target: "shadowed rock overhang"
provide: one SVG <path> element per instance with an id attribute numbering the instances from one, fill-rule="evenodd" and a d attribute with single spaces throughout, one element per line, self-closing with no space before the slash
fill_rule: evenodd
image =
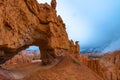
<path id="1" fill-rule="evenodd" d="M 58 57 L 58 52 L 60 52 L 62 50 L 69 50 L 70 46 L 69 47 L 70 40 L 69 42 L 68 36 L 66 32 L 65 23 L 64 25 L 63 21 L 60 16 L 56 14 L 56 1 L 54 0 L 51 1 L 51 5 L 46 4 L 48 3 L 43 4 L 39 4 L 36 0 L 0 0 L 0 63 L 4 63 L 7 60 L 12 57 L 20 51 L 27 48 L 28 46 L 35 45 L 40 47 L 41 51 L 41 57 L 44 64 L 48 64 L 52 62 L 51 58 L 51 56 L 53 60 L 57 55 Z"/>

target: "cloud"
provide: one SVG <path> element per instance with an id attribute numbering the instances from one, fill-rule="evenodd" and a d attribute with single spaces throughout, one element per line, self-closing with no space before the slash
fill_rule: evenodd
<path id="1" fill-rule="evenodd" d="M 120 38 L 116 41 L 114 41 L 102 51 L 105 53 L 108 52 L 112 52 L 118 50 L 120 50 Z"/>

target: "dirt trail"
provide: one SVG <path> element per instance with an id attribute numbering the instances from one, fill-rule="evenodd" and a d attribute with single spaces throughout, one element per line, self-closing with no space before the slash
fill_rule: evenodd
<path id="1" fill-rule="evenodd" d="M 87 79 L 92 80 L 103 80 L 103 79 L 91 70 L 88 68 L 84 66 L 79 63 L 75 62 L 77 61 L 76 59 L 71 57 L 68 55 L 67 55 L 60 61 L 62 62 L 58 62 L 60 63 L 55 65 L 55 66 L 48 69 L 39 69 L 35 71 L 32 71 L 34 72 L 28 74 L 23 80 L 89 80 Z"/>
<path id="2" fill-rule="evenodd" d="M 4 72 L 5 78 L 6 77 L 8 78 L 4 79 L 1 80 L 5 80 L 89 80 L 87 79 L 92 80 L 104 80 L 98 76 L 98 75 L 88 68 L 84 66 L 79 63 L 79 64 L 75 61 L 76 59 L 67 55 L 66 56 L 57 58 L 53 64 L 45 66 L 41 65 L 39 64 L 41 63 L 34 63 L 23 67 L 10 70 L 1 71 L 4 69 L 0 70 L 0 71 Z M 6 73 L 8 74 L 5 75 L 5 73 Z"/>
<path id="3" fill-rule="evenodd" d="M 14 80 L 12 79 L 17 80 L 21 80 L 30 73 L 33 72 L 37 71 L 38 70 L 42 70 L 51 68 L 59 63 L 63 58 L 63 56 L 59 56 L 61 57 L 56 58 L 54 63 L 53 63 L 49 65 L 43 66 L 42 63 L 39 62 L 38 64 L 38 62 L 34 63 L 31 64 L 27 66 L 14 69 L 10 70 L 4 69 L 5 68 L 0 68 L 0 75 L 4 76 L 5 78 L 9 80 L 9 79 L 12 80 L 10 79 Z M 0 78 L 0 80 L 1 80 L 1 79 Z"/>
<path id="4" fill-rule="evenodd" d="M 0 68 L 0 76 L 1 76 L 4 77 L 5 80 L 15 80 L 16 78 L 16 80 L 24 78 L 24 76 L 21 72 L 13 70 L 5 70 L 7 69 Z M 0 80 L 1 80 L 1 77 L 0 78 Z"/>

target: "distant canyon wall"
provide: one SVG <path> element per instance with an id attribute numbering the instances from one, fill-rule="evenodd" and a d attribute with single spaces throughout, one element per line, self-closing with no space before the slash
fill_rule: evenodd
<path id="1" fill-rule="evenodd" d="M 30 51 L 24 50 L 20 52 L 9 60 L 6 61 L 2 66 L 2 67 L 7 69 L 17 67 L 21 67 L 27 65 L 29 65 L 36 62 L 40 62 L 41 61 L 40 58 L 40 53 L 34 51 Z"/>
<path id="2" fill-rule="evenodd" d="M 80 60 L 80 63 L 86 66 L 96 73 L 100 76 L 105 80 L 120 80 L 120 51 L 116 51 L 114 52 L 105 54 L 102 58 L 88 58 L 87 54 L 86 56 L 84 55 L 80 55 L 79 62 Z"/>

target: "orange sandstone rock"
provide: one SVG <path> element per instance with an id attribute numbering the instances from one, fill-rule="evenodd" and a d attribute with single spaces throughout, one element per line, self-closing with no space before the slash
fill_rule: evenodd
<path id="1" fill-rule="evenodd" d="M 55 8 L 56 8 L 56 0 L 52 0 L 51 5 L 51 6 L 46 3 L 44 4 L 40 4 L 35 0 L 1 0 L 0 3 L 0 43 L 0 50 L 4 52 L 4 56 L 2 56 L 1 57 L 2 53 L 0 53 L 0 58 L 1 62 L 0 63 L 4 63 L 5 61 L 9 59 L 15 55 L 20 51 L 27 48 L 28 46 L 35 45 L 40 47 L 41 53 L 41 57 L 43 64 L 50 64 L 56 58 L 58 53 L 55 52 L 58 51 L 60 52 L 66 50 L 64 51 L 69 51 L 70 47 L 68 36 L 66 32 L 65 24 L 64 23 L 62 19 L 59 15 L 57 16 Z M 77 48 L 76 48 L 77 50 L 79 49 Z"/>

